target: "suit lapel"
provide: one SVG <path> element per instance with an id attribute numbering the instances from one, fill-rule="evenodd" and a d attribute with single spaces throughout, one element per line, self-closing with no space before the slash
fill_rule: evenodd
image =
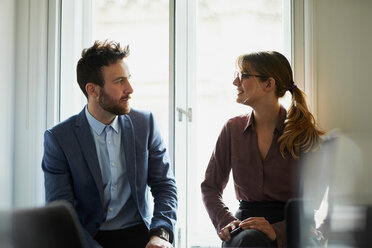
<path id="1" fill-rule="evenodd" d="M 134 197 L 135 201 L 137 201 L 136 188 L 136 176 L 137 178 L 136 169 L 136 159 L 135 142 L 135 138 L 134 134 L 133 125 L 129 115 L 122 115 L 120 119 L 121 128 L 122 132 L 122 142 L 124 150 L 125 158 L 125 164 L 127 172 L 127 174 L 133 197 Z"/>
<path id="2" fill-rule="evenodd" d="M 98 160 L 95 144 L 93 137 L 90 130 L 90 127 L 85 115 L 85 107 L 80 113 L 77 118 L 75 129 L 75 133 L 77 137 L 79 142 L 85 159 L 87 163 L 96 184 L 100 197 L 103 206 L 104 201 L 103 192 L 103 185 L 102 176 Z"/>

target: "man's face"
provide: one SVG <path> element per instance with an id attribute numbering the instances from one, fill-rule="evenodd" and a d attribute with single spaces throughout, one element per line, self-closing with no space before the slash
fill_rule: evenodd
<path id="1" fill-rule="evenodd" d="M 102 70 L 104 81 L 105 82 L 103 87 L 101 87 L 98 100 L 100 107 L 106 111 L 116 115 L 128 114 L 130 111 L 129 98 L 130 100 L 133 90 L 129 81 L 130 75 L 128 67 L 126 63 L 122 60 L 118 60 L 117 62 L 108 66 L 103 66 Z"/>

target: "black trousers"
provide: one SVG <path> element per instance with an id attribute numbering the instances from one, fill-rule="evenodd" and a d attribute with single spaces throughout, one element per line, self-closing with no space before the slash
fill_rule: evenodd
<path id="1" fill-rule="evenodd" d="M 239 220 L 243 220 L 252 217 L 265 217 L 269 222 L 271 224 L 284 220 L 285 203 L 281 202 L 249 202 L 241 201 L 238 209 L 235 215 Z M 221 247 L 277 247 L 276 241 L 272 242 L 267 235 L 262 232 L 255 229 L 246 229 L 237 234 L 231 238 L 230 242 L 223 242 Z"/>
<path id="2" fill-rule="evenodd" d="M 149 240 L 149 233 L 146 224 L 141 224 L 135 226 L 123 229 L 110 231 L 99 231 L 95 237 L 95 240 L 104 248 L 145 248 L 145 247 Z"/>

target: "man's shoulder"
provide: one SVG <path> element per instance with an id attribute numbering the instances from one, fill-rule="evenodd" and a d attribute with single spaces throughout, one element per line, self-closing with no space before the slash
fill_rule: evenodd
<path id="1" fill-rule="evenodd" d="M 127 115 L 131 117 L 132 118 L 150 118 L 151 115 L 152 117 L 152 112 L 150 111 L 140 110 L 131 108 L 131 110 Z"/>
<path id="2" fill-rule="evenodd" d="M 76 125 L 79 114 L 76 114 L 61 122 L 57 124 L 48 130 L 49 131 L 56 134 L 63 132 L 67 132 L 71 130 L 74 125 Z"/>
<path id="3" fill-rule="evenodd" d="M 148 122 L 148 121 L 153 119 L 153 115 L 151 111 L 149 111 L 134 109 L 132 108 L 130 112 L 126 115 L 123 116 L 130 119 L 131 119 L 132 122 L 138 122 L 142 123 L 144 122 Z"/>

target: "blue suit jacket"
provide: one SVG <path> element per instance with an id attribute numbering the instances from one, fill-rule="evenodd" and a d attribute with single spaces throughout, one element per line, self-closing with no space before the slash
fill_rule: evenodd
<path id="1" fill-rule="evenodd" d="M 93 239 L 106 217 L 106 213 L 103 207 L 103 183 L 94 141 L 84 110 L 74 116 L 50 129 L 45 131 L 44 138 L 44 155 L 42 163 L 42 168 L 44 172 L 45 182 L 46 201 L 67 200 L 74 206 L 85 232 L 86 240 L 90 247 L 100 247 Z M 165 147 L 151 113 L 133 110 L 130 113 L 119 117 L 122 133 L 122 139 L 129 182 L 133 199 L 144 222 L 149 229 L 163 227 L 169 231 L 173 241 L 173 233 L 176 220 L 177 196 L 177 191 L 174 178 Z M 150 187 L 154 200 L 154 213 L 149 212 L 148 191 Z"/>

